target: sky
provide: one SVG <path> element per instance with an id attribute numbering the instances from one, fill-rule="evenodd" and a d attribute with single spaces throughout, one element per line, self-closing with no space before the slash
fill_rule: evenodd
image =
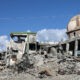
<path id="1" fill-rule="evenodd" d="M 5 42 L 5 40 L 10 38 L 9 37 L 10 32 L 23 32 L 28 31 L 37 32 L 38 34 L 38 39 L 44 41 L 57 41 L 66 36 L 65 35 L 65 34 L 67 26 L 69 21 L 72 17 L 77 15 L 80 14 L 80 0 L 0 0 L 0 37 L 3 37 Z M 60 34 L 60 35 L 58 34 L 59 32 Z M 54 38 L 55 36 L 56 38 L 56 39 Z M 57 30 L 57 34 L 56 32 Z M 53 39 L 52 37 L 53 35 Z"/>
<path id="2" fill-rule="evenodd" d="M 0 0 L 0 27 L 1 27 L 0 31 L 0 35 L 9 35 L 10 32 L 23 32 L 29 30 L 35 32 L 36 32 L 43 29 L 61 29 L 66 28 L 69 21 L 71 17 L 76 16 L 74 15 L 80 14 L 80 0 Z"/>

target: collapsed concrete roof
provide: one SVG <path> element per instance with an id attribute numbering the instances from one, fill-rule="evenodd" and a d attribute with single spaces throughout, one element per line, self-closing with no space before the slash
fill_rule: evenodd
<path id="1" fill-rule="evenodd" d="M 11 31 L 10 36 L 27 36 L 29 34 L 35 34 L 36 35 L 38 33 L 34 32 L 12 32 Z"/>

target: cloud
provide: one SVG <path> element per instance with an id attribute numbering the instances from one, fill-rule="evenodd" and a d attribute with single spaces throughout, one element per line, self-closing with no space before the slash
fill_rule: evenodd
<path id="1" fill-rule="evenodd" d="M 48 41 L 52 41 L 57 42 L 63 39 L 64 40 L 65 40 L 67 36 L 66 35 L 66 29 L 43 29 L 37 32 L 37 40 L 40 41 L 45 41 L 43 42 Z"/>
<path id="2" fill-rule="evenodd" d="M 32 32 L 29 30 L 27 30 L 27 32 Z"/>
<path id="3" fill-rule="evenodd" d="M 0 51 L 5 51 L 6 49 L 6 47 L 8 42 L 8 38 L 5 34 L 4 36 L 0 36 Z"/>
<path id="4" fill-rule="evenodd" d="M 37 32 L 37 41 L 41 41 L 45 42 L 46 41 L 50 41 L 51 42 L 52 41 L 57 42 L 61 40 L 62 39 L 66 40 L 64 39 L 68 38 L 66 36 L 66 29 L 43 29 Z M 9 41 L 8 40 L 8 36 L 4 35 L 2 36 L 0 36 L 0 51 L 5 51 L 6 49 L 6 47 Z M 26 30 L 29 32 L 30 32 L 30 30 Z"/>

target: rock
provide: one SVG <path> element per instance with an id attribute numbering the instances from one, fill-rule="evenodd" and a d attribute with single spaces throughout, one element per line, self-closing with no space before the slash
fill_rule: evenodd
<path id="1" fill-rule="evenodd" d="M 41 55 L 37 54 L 39 55 L 34 56 L 35 60 L 35 62 L 34 66 L 40 66 L 44 64 L 44 59 Z"/>
<path id="2" fill-rule="evenodd" d="M 57 74 L 55 71 L 47 68 L 43 68 L 39 71 L 38 75 L 39 73 L 39 78 L 43 78 L 47 76 L 56 76 Z"/>

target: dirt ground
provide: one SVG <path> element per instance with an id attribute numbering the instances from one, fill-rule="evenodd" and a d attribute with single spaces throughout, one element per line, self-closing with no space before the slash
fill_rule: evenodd
<path id="1" fill-rule="evenodd" d="M 31 75 L 26 73 L 26 74 L 12 75 L 14 76 L 9 75 L 11 76 L 7 76 L 5 75 L 1 77 L 0 75 L 0 80 L 80 80 L 80 76 L 78 75 L 63 75 L 53 76 L 55 77 L 52 76 L 40 79 L 41 78 L 37 78 Z"/>
<path id="2" fill-rule="evenodd" d="M 80 75 L 75 74 L 67 75 L 61 75 L 51 76 L 47 76 L 43 78 L 39 78 L 28 73 L 24 73 L 16 74 L 18 73 L 13 73 L 7 70 L 3 71 L 1 71 L 0 74 L 0 80 L 80 80 Z M 35 73 L 34 72 L 34 74 L 35 74 Z"/>

